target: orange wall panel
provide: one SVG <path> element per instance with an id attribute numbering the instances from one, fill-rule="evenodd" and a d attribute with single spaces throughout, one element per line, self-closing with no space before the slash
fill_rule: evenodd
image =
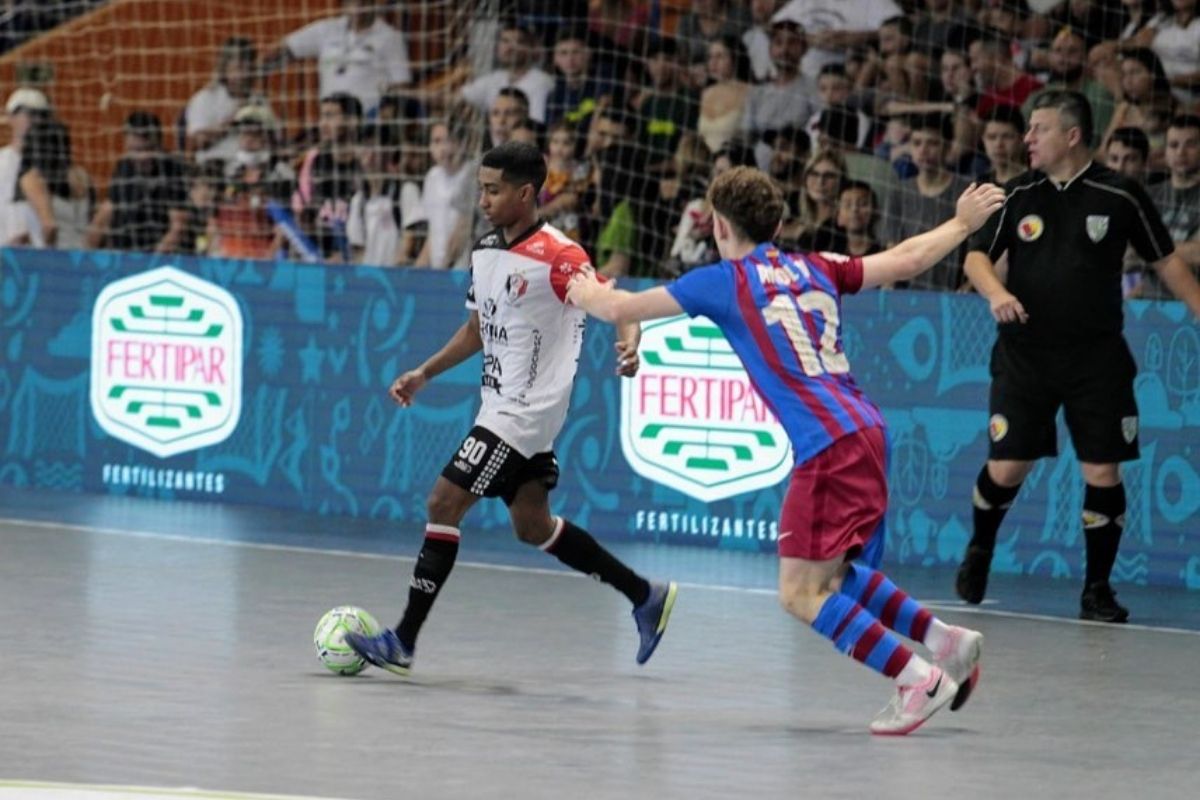
<path id="1" fill-rule="evenodd" d="M 175 146 L 175 124 L 189 97 L 212 78 L 219 43 L 231 35 L 246 36 L 257 43 L 261 55 L 273 47 L 287 33 L 313 20 L 339 13 L 340 0 L 117 0 L 41 36 L 0 57 L 0 92 L 4 97 L 15 88 L 18 64 L 46 63 L 53 67 L 53 79 L 42 88 L 71 133 L 76 162 L 85 166 L 99 185 L 105 184 L 123 147 L 122 122 L 130 111 L 141 108 L 156 113 L 162 121 L 168 150 Z M 295 127 L 308 115 L 316 89 L 315 72 L 310 64 L 290 67 L 285 73 L 272 77 L 266 89 L 275 108 Z"/>

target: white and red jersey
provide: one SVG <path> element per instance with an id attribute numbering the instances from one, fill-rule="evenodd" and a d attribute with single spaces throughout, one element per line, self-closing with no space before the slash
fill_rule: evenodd
<path id="1" fill-rule="evenodd" d="M 483 346 L 482 405 L 475 423 L 494 432 L 526 458 L 550 450 L 565 420 L 585 328 L 586 314 L 566 301 L 567 285 L 573 275 L 592 268 L 585 250 L 557 229 L 543 221 L 511 243 L 506 243 L 502 231 L 495 230 L 478 241 L 471 255 L 471 280 L 466 307 L 478 312 Z"/>

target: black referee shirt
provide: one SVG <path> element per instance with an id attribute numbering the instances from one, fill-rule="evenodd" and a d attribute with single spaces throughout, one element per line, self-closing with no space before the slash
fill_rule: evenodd
<path id="1" fill-rule="evenodd" d="M 1000 324 L 999 333 L 1008 341 L 1045 348 L 1080 343 L 1123 331 L 1121 275 L 1128 243 L 1150 264 L 1173 253 L 1175 246 L 1158 212 L 1141 185 L 1095 162 L 1061 186 L 1040 171 L 1029 171 L 1006 184 L 1006 204 L 971 240 L 970 250 L 984 252 L 995 262 L 1008 251 L 1008 273 L 1006 287 L 1022 304 L 1029 316 L 1029 322 Z"/>

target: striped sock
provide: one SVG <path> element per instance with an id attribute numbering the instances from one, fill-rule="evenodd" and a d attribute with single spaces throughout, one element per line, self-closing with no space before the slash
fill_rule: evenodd
<path id="1" fill-rule="evenodd" d="M 856 562 L 850 568 L 843 580 L 840 592 L 863 606 L 886 627 L 906 637 L 925 644 L 937 654 L 945 643 L 949 628 L 915 600 L 901 590 L 882 573 Z"/>
<path id="2" fill-rule="evenodd" d="M 428 523 L 425 532 L 425 538 L 409 583 L 409 600 L 402 619 L 396 629 L 398 637 L 407 648 L 412 649 L 415 645 L 418 634 L 444 584 L 452 571 L 459 548 L 460 532 L 458 527 Z"/>
<path id="3" fill-rule="evenodd" d="M 835 593 L 829 596 L 812 624 L 814 629 L 833 642 L 836 648 L 876 671 L 896 680 L 916 656 L 892 634 L 886 630 L 874 616 L 851 598 L 843 594 Z"/>

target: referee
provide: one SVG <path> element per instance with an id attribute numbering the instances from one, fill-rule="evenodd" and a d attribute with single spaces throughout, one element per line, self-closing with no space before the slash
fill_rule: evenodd
<path id="1" fill-rule="evenodd" d="M 1086 544 L 1086 575 L 1081 600 L 1080 618 L 1114 623 L 1127 621 L 1129 611 L 1118 603 L 1108 581 L 1118 550 L 1127 505 L 1118 463 L 1138 458 L 1138 414 L 1134 392 L 1136 365 L 1122 334 L 1122 264 L 1128 243 L 1156 269 L 1163 282 L 1200 317 L 1200 286 L 1178 254 L 1156 208 L 1139 184 L 1091 160 L 1092 116 L 1086 97 L 1074 91 L 1047 91 L 1035 101 L 1025 138 L 1032 170 L 1008 182 L 1006 207 L 974 236 L 964 268 L 976 290 L 988 301 L 1000 334 L 992 352 L 989 409 L 989 457 L 973 488 L 974 533 L 955 581 L 958 595 L 973 605 L 983 601 L 998 528 L 1037 458 L 1057 455 L 1055 416 L 1061 405 L 1086 485 L 1082 518 Z M 1007 280 L 999 278 L 995 265 L 1007 254 Z"/>

